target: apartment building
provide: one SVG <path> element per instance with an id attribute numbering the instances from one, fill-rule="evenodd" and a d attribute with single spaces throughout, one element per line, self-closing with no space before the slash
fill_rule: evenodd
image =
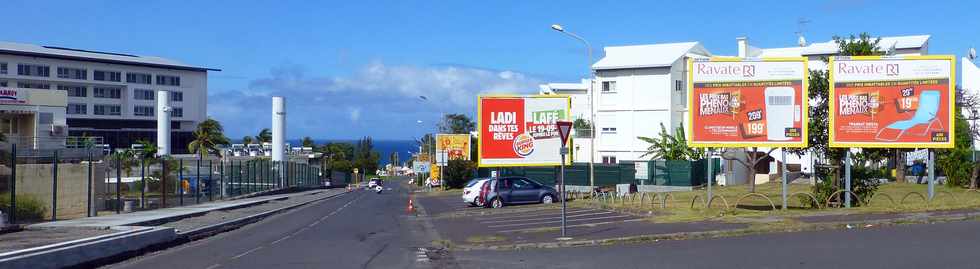
<path id="1" fill-rule="evenodd" d="M 112 148 L 125 148 L 139 140 L 155 141 L 156 121 L 156 91 L 170 91 L 172 122 L 172 140 L 174 154 L 186 152 L 186 146 L 192 139 L 192 132 L 198 123 L 206 119 L 207 103 L 207 71 L 221 71 L 217 69 L 188 65 L 177 61 L 157 57 L 5 42 L 0 42 L 0 89 L 7 89 L 18 92 L 41 92 L 64 96 L 63 112 L 50 115 L 55 119 L 49 121 L 47 112 L 36 113 L 37 117 L 22 118 L 18 120 L 25 122 L 38 119 L 45 119 L 37 122 L 51 126 L 47 136 L 61 137 L 68 136 L 99 137 Z M 8 128 L 1 131 L 9 137 L 30 139 L 41 135 L 45 132 L 20 133 Z M 1 117 L 5 123 L 12 123 L 12 118 L 5 113 Z"/>
<path id="2" fill-rule="evenodd" d="M 572 120 L 577 121 L 581 120 L 591 126 L 592 108 L 589 96 L 590 79 L 583 79 L 578 83 L 549 83 L 539 85 L 539 94 L 546 95 L 566 95 L 570 97 L 571 101 L 571 107 L 570 111 Z M 589 152 L 591 152 L 591 146 L 592 138 L 590 128 L 576 128 L 572 136 L 572 141 L 570 146 L 573 162 L 589 162 Z"/>

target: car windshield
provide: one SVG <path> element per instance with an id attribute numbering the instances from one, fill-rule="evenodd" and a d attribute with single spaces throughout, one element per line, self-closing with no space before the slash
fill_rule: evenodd
<path id="1" fill-rule="evenodd" d="M 471 187 L 475 185 L 478 182 L 482 180 L 483 179 L 473 179 L 468 182 L 467 182 L 465 186 L 467 187 Z"/>

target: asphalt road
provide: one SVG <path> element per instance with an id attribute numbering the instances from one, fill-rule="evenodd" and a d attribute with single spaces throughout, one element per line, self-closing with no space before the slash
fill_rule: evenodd
<path id="1" fill-rule="evenodd" d="M 976 259 L 980 242 L 980 222 L 965 221 L 948 223 L 894 226 L 879 228 L 790 233 L 769 234 L 713 239 L 676 241 L 661 241 L 653 243 L 611 246 L 509 251 L 473 251 L 452 253 L 459 268 L 727 268 L 967 268 L 980 268 L 980 260 Z"/>
<path id="2" fill-rule="evenodd" d="M 430 266 L 426 261 L 418 261 L 418 247 L 426 246 L 432 242 L 422 225 L 406 214 L 408 191 L 396 184 L 388 184 L 392 189 L 379 194 L 362 190 L 308 205 L 220 235 L 128 260 L 108 267 L 113 268 L 179 268 L 183 269 L 202 268 L 212 269 L 217 268 L 425 268 Z"/>

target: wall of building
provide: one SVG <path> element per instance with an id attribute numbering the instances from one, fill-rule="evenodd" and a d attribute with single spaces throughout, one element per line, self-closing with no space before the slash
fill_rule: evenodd
<path id="1" fill-rule="evenodd" d="M 672 105 L 676 97 L 672 89 L 674 81 L 670 67 L 654 68 L 610 70 L 597 70 L 597 121 L 598 135 L 596 161 L 600 162 L 603 156 L 615 156 L 617 161 L 632 160 L 641 160 L 640 155 L 644 154 L 648 144 L 637 138 L 638 136 L 655 137 L 660 133 L 660 122 L 668 128 L 680 124 L 672 122 Z M 616 91 L 611 93 L 601 91 L 602 81 L 616 81 Z M 603 128 L 616 128 L 616 132 L 603 131 Z"/>

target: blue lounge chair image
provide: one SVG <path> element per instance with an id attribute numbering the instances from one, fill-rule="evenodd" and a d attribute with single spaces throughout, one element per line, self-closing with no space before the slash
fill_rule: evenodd
<path id="1" fill-rule="evenodd" d="M 925 136 L 932 127 L 937 123 L 942 131 L 944 128 L 941 122 L 937 119 L 937 115 L 940 103 L 940 92 L 935 90 L 928 91 L 923 91 L 920 96 L 918 108 L 912 118 L 907 120 L 897 121 L 880 130 L 874 139 L 881 141 L 893 142 L 896 141 L 910 129 L 921 124 L 928 124 L 927 129 L 919 136 Z M 885 139 L 880 137 L 881 133 L 888 129 L 893 129 L 901 131 L 894 139 Z"/>

